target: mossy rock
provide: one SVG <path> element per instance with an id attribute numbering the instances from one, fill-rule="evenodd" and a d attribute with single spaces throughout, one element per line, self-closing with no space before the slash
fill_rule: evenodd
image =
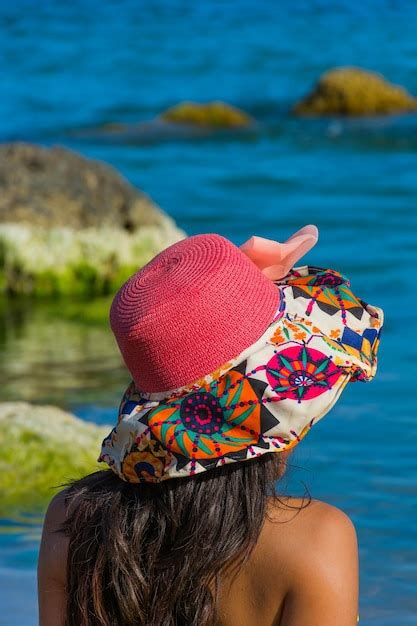
<path id="1" fill-rule="evenodd" d="M 99 426 L 86 422 L 59 408 L 47 405 L 39 406 L 23 402 L 0 402 L 0 516 L 6 516 L 15 511 L 29 511 L 43 505 L 60 489 L 59 485 L 71 479 L 77 478 L 106 466 L 97 462 L 103 438 L 111 431 L 111 426 Z"/>
<path id="2" fill-rule="evenodd" d="M 377 115 L 403 113 L 417 110 L 417 99 L 413 97 L 402 87 L 389 83 L 379 74 L 354 67 L 334 68 L 322 75 L 313 91 L 302 100 L 294 106 L 294 112 L 300 115 L 327 115 L 336 114 L 350 116 Z"/>
<path id="3" fill-rule="evenodd" d="M 220 101 L 214 101 L 207 103 L 200 103 L 189 101 L 184 101 L 162 113 L 160 118 L 165 121 L 177 124 L 193 125 L 217 128 L 224 128 L 247 127 L 253 124 L 253 119 L 243 111 L 237 108 Z"/>
<path id="4" fill-rule="evenodd" d="M 112 229 L 108 227 L 88 228 L 79 231 L 63 227 L 52 227 L 48 229 L 38 226 L 8 223 L 0 224 L 0 292 L 13 296 L 30 294 L 38 297 L 61 296 L 97 296 L 112 293 L 117 290 L 124 281 L 166 247 L 184 238 L 186 234 L 176 227 L 168 218 L 165 225 L 143 227 L 136 232 L 130 233 L 121 229 Z"/>

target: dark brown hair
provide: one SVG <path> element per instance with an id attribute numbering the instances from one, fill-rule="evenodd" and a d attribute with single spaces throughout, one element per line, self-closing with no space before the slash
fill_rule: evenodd
<path id="1" fill-rule="evenodd" d="M 211 626 L 216 623 L 216 605 L 220 572 L 227 566 L 237 572 L 250 555 L 257 541 L 267 514 L 267 501 L 270 496 L 279 500 L 274 483 L 285 472 L 286 454 L 269 453 L 248 462 L 237 462 L 187 478 L 170 479 L 159 484 L 132 484 L 122 481 L 111 469 L 101 470 L 69 483 L 66 490 L 67 518 L 60 530 L 69 536 L 67 571 L 68 600 L 65 626 Z"/>

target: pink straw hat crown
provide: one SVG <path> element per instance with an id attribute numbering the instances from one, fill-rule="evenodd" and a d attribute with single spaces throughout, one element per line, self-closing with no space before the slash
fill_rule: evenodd
<path id="1" fill-rule="evenodd" d="M 172 390 L 194 381 L 231 359 L 257 340 L 272 321 L 280 301 L 279 292 L 273 282 L 264 275 L 250 258 L 230 241 L 218 234 L 202 234 L 189 237 L 166 248 L 126 282 L 115 296 L 110 311 L 110 323 L 125 362 L 138 388 L 146 392 L 156 392 Z"/>

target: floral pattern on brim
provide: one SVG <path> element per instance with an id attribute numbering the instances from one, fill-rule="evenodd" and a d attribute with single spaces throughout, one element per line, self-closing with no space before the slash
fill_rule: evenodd
<path id="1" fill-rule="evenodd" d="M 273 390 L 283 398 L 293 399 L 299 402 L 312 399 L 331 389 L 344 371 L 333 363 L 330 356 L 323 353 L 316 349 L 302 345 L 289 347 L 276 352 L 266 365 L 266 374 L 269 384 Z"/>
<path id="2" fill-rule="evenodd" d="M 217 381 L 207 384 L 199 390 L 188 394 L 179 400 L 167 401 L 148 413 L 147 421 L 153 436 L 163 443 L 164 447 L 176 454 L 182 455 L 188 458 L 205 459 L 220 457 L 228 453 L 239 451 L 258 441 L 260 434 L 260 403 L 255 392 L 252 388 L 249 380 L 236 371 L 230 371 Z"/>
<path id="3" fill-rule="evenodd" d="M 161 480 L 164 474 L 165 467 L 170 463 L 171 456 L 162 446 L 160 442 L 155 441 L 151 439 L 141 439 L 139 446 L 134 446 L 126 455 L 122 464 L 122 473 L 128 482 L 136 483 L 139 482 L 156 482 Z"/>
<path id="4" fill-rule="evenodd" d="M 297 319 L 293 316 L 287 314 L 276 328 L 273 335 L 268 340 L 269 343 L 278 345 L 282 345 L 291 341 L 296 342 L 307 342 L 313 333 L 323 336 L 322 331 L 317 326 L 313 325 L 311 321 L 307 319 Z"/>

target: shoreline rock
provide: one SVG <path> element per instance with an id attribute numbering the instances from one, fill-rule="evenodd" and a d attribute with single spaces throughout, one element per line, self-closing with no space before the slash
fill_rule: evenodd
<path id="1" fill-rule="evenodd" d="M 134 232 L 143 226 L 157 226 L 165 224 L 165 216 L 148 196 L 134 187 L 110 165 L 104 162 L 87 158 L 76 152 L 60 146 L 48 148 L 23 142 L 0 145 L 0 222 L 26 223 L 32 226 L 51 227 L 64 227 L 80 230 L 91 227 L 100 227 L 104 226 Z"/>
<path id="2" fill-rule="evenodd" d="M 79 231 L 63 227 L 58 227 L 47 229 L 20 224 L 6 223 L 0 225 L 0 291 L 10 296 L 29 295 L 42 298 L 52 296 L 100 296 L 114 292 L 132 274 L 142 267 L 155 255 L 169 245 L 186 236 L 168 221 L 164 227 L 149 226 L 141 228 L 137 233 L 129 233 L 121 229 L 101 228 L 89 228 Z"/>
<path id="3" fill-rule="evenodd" d="M 413 97 L 402 87 L 389 83 L 380 74 L 355 67 L 342 67 L 329 70 L 320 77 L 318 82 L 311 92 L 294 106 L 293 112 L 299 115 L 325 116 L 334 114 L 348 116 L 385 115 L 417 111 L 417 99 Z"/>
<path id="4" fill-rule="evenodd" d="M 34 405 L 24 402 L 0 402 L 0 494 L 0 515 L 5 516 L 15 510 L 29 511 L 44 504 L 60 489 L 59 485 L 73 478 L 77 478 L 104 467 L 96 461 L 99 453 L 102 440 L 111 430 L 111 426 L 99 426 L 86 422 L 59 408 L 49 405 Z"/>
<path id="5" fill-rule="evenodd" d="M 17 143 L 0 146 L 0 292 L 12 295 L 31 294 L 41 297 L 55 295 L 101 295 L 110 293 L 161 250 L 187 235 L 175 225 L 174 221 L 153 203 L 147 195 L 136 189 L 113 168 L 106 163 L 85 158 L 73 151 L 61 147 L 45 148 L 31 144 Z"/>

